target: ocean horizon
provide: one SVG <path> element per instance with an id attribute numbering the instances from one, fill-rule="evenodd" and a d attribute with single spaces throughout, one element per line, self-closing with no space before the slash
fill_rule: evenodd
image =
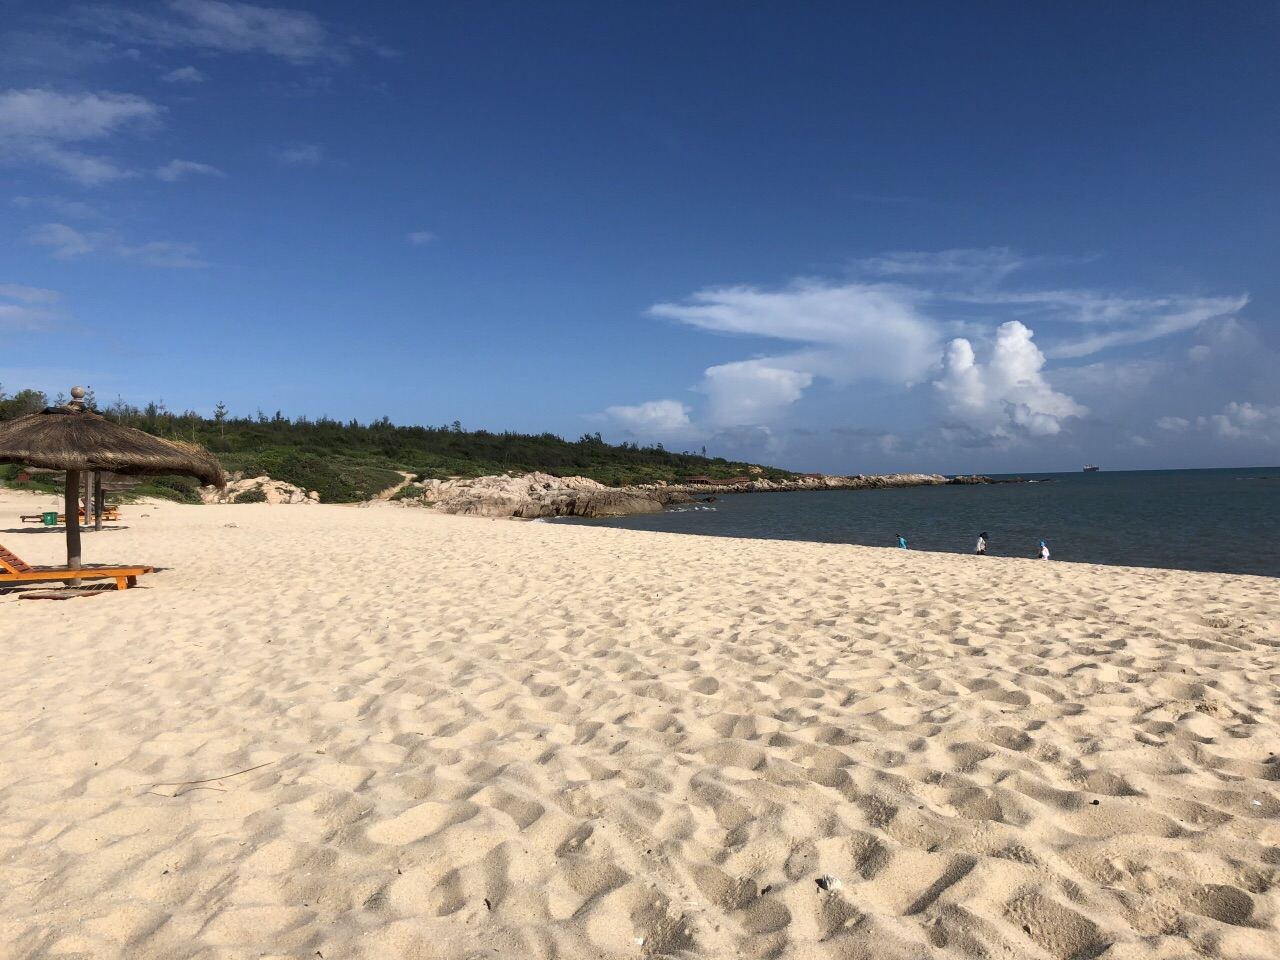
<path id="1" fill-rule="evenodd" d="M 979 533 L 987 532 L 988 556 L 1037 557 L 1041 539 L 1049 546 L 1053 561 L 1162 568 L 1280 577 L 1280 466 L 1203 469 L 1001 474 L 992 479 L 1024 479 L 1021 483 L 749 494 L 707 491 L 716 501 L 684 504 L 662 513 L 582 522 L 613 527 L 712 536 L 896 547 L 899 534 L 908 541 L 908 549 L 973 554 Z"/>

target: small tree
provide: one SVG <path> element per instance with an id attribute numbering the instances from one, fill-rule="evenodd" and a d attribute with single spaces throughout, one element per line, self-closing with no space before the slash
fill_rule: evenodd
<path id="1" fill-rule="evenodd" d="M 214 418 L 220 429 L 221 436 L 225 439 L 225 422 L 229 413 L 223 401 L 219 401 L 214 412 Z"/>

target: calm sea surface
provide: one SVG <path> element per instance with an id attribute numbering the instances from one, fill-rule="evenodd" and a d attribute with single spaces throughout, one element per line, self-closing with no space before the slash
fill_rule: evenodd
<path id="1" fill-rule="evenodd" d="M 877 490 L 720 495 L 718 503 L 689 505 L 662 514 L 583 522 L 615 527 L 717 536 L 893 546 L 901 533 L 913 550 L 972 553 L 979 533 L 988 532 L 988 556 L 1036 557 L 1040 539 L 1046 540 L 1055 561 L 1158 567 L 1280 577 L 1280 467 L 1202 470 L 1037 474 L 1048 482 Z"/>

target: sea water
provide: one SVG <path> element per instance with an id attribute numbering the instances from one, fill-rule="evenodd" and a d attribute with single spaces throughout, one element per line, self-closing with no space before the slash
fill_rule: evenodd
<path id="1" fill-rule="evenodd" d="M 718 501 L 685 505 L 664 513 L 585 522 L 625 528 L 729 537 L 793 540 L 895 547 L 900 533 L 910 549 L 973 554 L 979 533 L 988 533 L 988 556 L 1037 557 L 1041 539 L 1047 542 L 1054 561 L 1171 568 L 1280 577 L 1280 467 L 1173 471 L 1135 471 L 1033 475 L 1036 482 L 839 491 L 739 494 L 708 490 Z"/>

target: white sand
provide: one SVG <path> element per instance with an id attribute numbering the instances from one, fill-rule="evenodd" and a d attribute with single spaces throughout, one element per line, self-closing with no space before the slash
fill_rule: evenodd
<path id="1" fill-rule="evenodd" d="M 5 682 L 0 687 L 0 957 L 634 958 L 648 956 L 762 957 L 1257 958 L 1280 957 L 1280 601 L 1275 580 L 809 544 L 686 537 L 553 524 L 463 519 L 395 508 L 126 506 L 124 529 L 85 535 L 85 561 L 155 564 L 136 590 L 53 603 L 0 592 Z M 65 557 L 61 530 L 12 533 L 19 516 L 52 499 L 0 494 L 0 542 L 34 564 Z"/>

